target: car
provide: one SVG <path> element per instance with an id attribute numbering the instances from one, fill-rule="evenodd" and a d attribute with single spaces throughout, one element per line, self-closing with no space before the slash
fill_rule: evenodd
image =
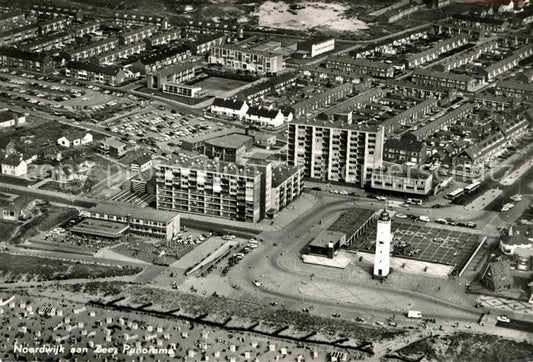
<path id="1" fill-rule="evenodd" d="M 386 197 L 382 196 L 376 196 L 376 200 L 381 201 L 386 201 Z"/>
<path id="2" fill-rule="evenodd" d="M 255 280 L 252 282 L 256 287 L 260 287 L 261 285 L 261 283 L 259 281 Z"/>
<path id="3" fill-rule="evenodd" d="M 320 187 L 312 187 L 311 190 L 314 191 L 322 191 L 322 188 Z"/>
<path id="4" fill-rule="evenodd" d="M 447 220 L 440 218 L 436 220 L 435 221 L 435 222 L 441 224 L 446 225 L 448 224 Z"/>
<path id="5" fill-rule="evenodd" d="M 421 215 L 419 218 L 419 220 L 425 222 L 429 222 L 431 221 L 430 218 L 424 215 Z"/>
<path id="6" fill-rule="evenodd" d="M 472 222 L 467 222 L 466 225 L 467 227 L 472 228 L 476 228 L 477 226 L 477 224 Z"/>
<path id="7" fill-rule="evenodd" d="M 463 222 L 457 222 L 457 226 L 464 227 L 468 226 L 467 225 L 467 223 Z"/>
<path id="8" fill-rule="evenodd" d="M 396 216 L 394 217 L 402 219 L 407 219 L 408 217 L 407 215 L 400 213 L 398 213 L 394 215 Z"/>
<path id="9" fill-rule="evenodd" d="M 436 205 L 432 205 L 432 208 L 438 209 L 436 208 L 442 208 L 442 205 L 438 204 L 434 204 Z"/>
<path id="10" fill-rule="evenodd" d="M 498 316 L 497 319 L 497 321 L 504 323 L 510 323 L 510 319 L 506 316 Z"/>

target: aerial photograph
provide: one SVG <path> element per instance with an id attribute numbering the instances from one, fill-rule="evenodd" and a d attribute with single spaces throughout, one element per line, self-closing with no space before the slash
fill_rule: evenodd
<path id="1" fill-rule="evenodd" d="M 533 361 L 533 0 L 0 0 L 0 362 L 29 361 L 74 362 L 123 362 L 210 361 L 238 362 L 449 361 L 466 362 Z"/>

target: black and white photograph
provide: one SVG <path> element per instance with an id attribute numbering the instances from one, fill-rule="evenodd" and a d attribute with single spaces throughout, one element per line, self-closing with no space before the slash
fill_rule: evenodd
<path id="1" fill-rule="evenodd" d="M 249 362 L 332 362 L 365 361 L 390 362 L 533 362 L 533 0 L 0 0 L 0 362 L 159 362 L 176 361 Z"/>

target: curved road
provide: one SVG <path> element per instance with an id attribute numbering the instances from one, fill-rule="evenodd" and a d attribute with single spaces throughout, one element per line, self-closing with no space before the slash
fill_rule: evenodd
<path id="1" fill-rule="evenodd" d="M 233 285 L 238 285 L 240 290 L 246 294 L 238 296 L 245 299 L 250 295 L 275 300 L 284 300 L 291 303 L 301 302 L 302 306 L 317 305 L 336 312 L 353 313 L 386 317 L 399 314 L 411 308 L 421 310 L 425 316 L 446 320 L 459 320 L 471 322 L 477 322 L 480 312 L 420 293 L 395 288 L 388 286 L 371 285 L 367 282 L 361 284 L 349 279 L 349 273 L 345 270 L 314 266 L 303 264 L 300 259 L 301 251 L 319 230 L 317 226 L 320 219 L 324 225 L 329 225 L 339 214 L 353 207 L 355 202 L 342 200 L 330 200 L 320 203 L 295 220 L 281 232 L 265 232 L 259 235 L 264 245 L 245 258 L 240 264 L 232 269 L 228 275 Z M 329 290 L 328 296 L 316 292 L 306 294 L 301 292 L 311 288 Z M 253 280 L 259 280 L 262 284 L 259 289 L 252 284 Z M 310 275 L 313 271 L 317 276 L 310 282 Z"/>

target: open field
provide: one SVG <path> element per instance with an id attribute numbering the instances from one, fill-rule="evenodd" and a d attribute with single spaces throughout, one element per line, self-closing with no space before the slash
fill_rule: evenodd
<path id="1" fill-rule="evenodd" d="M 26 281 L 56 280 L 86 278 L 99 278 L 134 274 L 140 272 L 140 269 L 128 267 L 114 267 L 89 264 L 84 264 L 51 259 L 19 255 L 15 255 L 7 253 L 0 253 L 0 260 L 3 260 L 0 264 L 0 280 L 7 283 Z"/>
<path id="2" fill-rule="evenodd" d="M 532 349 L 532 345 L 527 343 L 504 339 L 496 336 L 476 334 L 456 333 L 449 336 L 436 336 L 424 339 L 414 343 L 400 350 L 398 354 L 406 359 L 402 360 L 418 360 L 423 357 L 424 360 L 437 361 L 491 361 L 514 360 L 529 360 Z M 389 360 L 398 360 L 396 359 L 386 359 Z"/>
<path id="3" fill-rule="evenodd" d="M 297 30 L 306 30 L 318 27 L 324 27 L 328 29 L 342 31 L 356 31 L 368 28 L 365 23 L 355 18 L 346 17 L 344 14 L 350 7 L 340 4 L 334 3 L 327 3 L 301 2 L 289 5 L 282 1 L 277 2 L 267 1 L 259 6 L 257 13 L 252 14 L 259 17 L 259 25 L 264 27 Z"/>
<path id="4" fill-rule="evenodd" d="M 250 82 L 235 79 L 216 77 L 209 77 L 193 84 L 200 87 L 212 93 L 214 91 L 229 91 L 238 88 Z"/>

